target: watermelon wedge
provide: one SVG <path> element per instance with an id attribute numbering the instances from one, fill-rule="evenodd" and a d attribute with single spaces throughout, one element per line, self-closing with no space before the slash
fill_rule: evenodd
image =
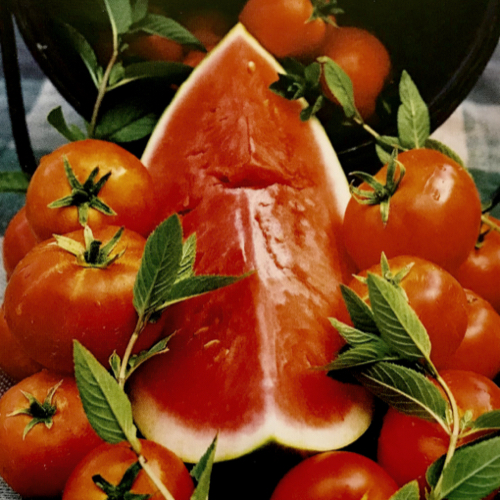
<path id="1" fill-rule="evenodd" d="M 318 368 L 331 360 L 343 344 L 328 320 L 338 309 L 341 300 L 339 285 L 354 271 L 339 238 L 342 217 L 349 195 L 346 178 L 324 131 L 315 119 L 303 124 L 299 118 L 301 104 L 278 97 L 268 89 L 280 69 L 275 60 L 240 25 L 236 26 L 185 82 L 160 121 L 142 157 L 156 183 L 165 217 L 174 212 L 182 213 L 185 236 L 196 231 L 198 244 L 197 273 L 238 274 L 255 271 L 250 277 L 217 292 L 181 303 L 167 310 L 167 325 L 176 333 L 169 345 L 170 351 L 147 362 L 129 382 L 135 420 L 145 436 L 169 447 L 187 462 L 196 462 L 218 432 L 217 461 L 241 456 L 271 441 L 294 449 L 318 451 L 343 447 L 357 439 L 370 425 L 373 401 L 363 388 L 333 380 Z"/>

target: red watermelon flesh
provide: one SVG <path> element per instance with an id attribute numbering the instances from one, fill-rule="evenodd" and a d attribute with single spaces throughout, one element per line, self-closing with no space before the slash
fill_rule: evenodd
<path id="1" fill-rule="evenodd" d="M 251 276 L 222 290 L 174 306 L 165 312 L 170 329 L 176 333 L 169 345 L 169 352 L 146 363 L 131 380 L 131 396 L 137 425 L 148 438 L 161 442 L 187 461 L 197 461 L 218 431 L 219 435 L 217 460 L 240 456 L 271 440 L 299 449 L 322 450 L 344 447 L 362 434 L 370 423 L 371 399 L 362 388 L 337 382 L 316 368 L 330 362 L 343 343 L 327 319 L 335 315 L 341 301 L 339 283 L 347 280 L 353 270 L 339 237 L 343 211 L 349 195 L 345 177 L 323 130 L 316 121 L 302 123 L 299 118 L 300 103 L 285 101 L 268 90 L 269 84 L 277 79 L 277 63 L 238 25 L 193 74 L 180 90 L 158 126 L 143 157 L 159 190 L 165 217 L 176 211 L 182 213 L 184 233 L 198 235 L 196 273 L 237 275 L 255 270 Z"/>

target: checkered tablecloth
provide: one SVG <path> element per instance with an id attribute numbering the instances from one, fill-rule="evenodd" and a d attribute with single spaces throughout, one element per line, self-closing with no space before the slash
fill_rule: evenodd
<path id="1" fill-rule="evenodd" d="M 434 133 L 434 137 L 445 143 L 459 153 L 471 170 L 482 192 L 491 193 L 500 183 L 500 45 L 479 81 L 467 98 L 447 121 Z M 69 122 L 76 123 L 81 122 L 78 116 L 53 87 L 33 61 L 22 41 L 18 39 L 19 58 L 23 80 L 23 89 L 29 129 L 33 147 L 37 158 L 53 150 L 66 141 L 45 122 L 48 112 L 56 106 L 61 105 Z M 19 166 L 12 137 L 9 119 L 4 75 L 0 67 L 0 171 L 17 170 Z M 2 235 L 9 220 L 25 201 L 22 195 L 0 194 L 0 235 Z M 0 480 L 0 500 L 19 499 Z M 5 273 L 0 265 L 0 302 L 3 301 L 3 291 L 5 287 Z M 0 372 L 0 395 L 10 383 Z"/>

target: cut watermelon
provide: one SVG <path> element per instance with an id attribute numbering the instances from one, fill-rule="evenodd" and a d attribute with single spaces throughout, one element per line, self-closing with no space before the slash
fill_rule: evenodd
<path id="1" fill-rule="evenodd" d="M 237 457 L 271 441 L 297 449 L 318 451 L 342 447 L 357 439 L 369 426 L 373 403 L 363 388 L 334 381 L 318 369 L 332 359 L 343 343 L 327 319 L 337 312 L 341 299 L 339 283 L 348 279 L 353 269 L 339 238 L 342 217 L 349 195 L 346 178 L 324 131 L 315 119 L 303 124 L 299 118 L 301 104 L 277 97 L 268 88 L 280 69 L 275 60 L 238 24 L 192 74 L 182 87 L 157 126 L 143 157 L 159 190 L 164 217 L 174 212 L 182 213 L 185 235 L 196 232 L 198 240 L 197 273 L 239 274 L 254 270 L 251 276 L 226 288 L 167 309 L 167 322 L 176 333 L 169 345 L 170 351 L 149 361 L 131 378 L 130 391 L 136 422 L 145 436 L 163 444 L 189 462 L 196 462 L 218 432 L 217 461 Z"/>

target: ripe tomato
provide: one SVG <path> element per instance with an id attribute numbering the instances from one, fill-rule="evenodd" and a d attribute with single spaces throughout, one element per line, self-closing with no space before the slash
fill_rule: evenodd
<path id="1" fill-rule="evenodd" d="M 44 370 L 25 379 L 9 389 L 0 400 L 0 474 L 7 483 L 23 497 L 49 497 L 60 495 L 68 478 L 75 467 L 91 450 L 103 442 L 92 429 L 83 410 L 75 380 L 71 377 Z M 27 399 L 28 394 L 37 399 L 39 403 L 44 403 L 52 388 L 56 388 L 52 398 L 43 409 L 35 409 L 31 412 L 37 417 L 52 421 L 52 425 L 41 422 L 37 423 L 25 434 L 28 425 L 34 422 L 34 418 L 28 414 L 14 414 L 20 410 L 34 407 Z"/>
<path id="2" fill-rule="evenodd" d="M 352 81 L 355 104 L 362 117 L 368 120 L 375 112 L 377 99 L 390 75 L 391 69 L 391 62 L 389 54 L 383 43 L 375 36 L 366 30 L 355 27 L 342 27 L 328 26 L 327 33 L 324 42 L 317 53 L 332 59 L 345 71 Z M 322 89 L 327 98 L 334 102 L 338 102 L 326 85 L 326 81 L 322 78 L 321 83 Z"/>
<path id="3" fill-rule="evenodd" d="M 112 254 L 126 250 L 124 254 L 104 269 L 81 266 L 74 255 L 58 246 L 54 240 L 48 240 L 36 246 L 18 265 L 6 287 L 4 303 L 5 316 L 10 329 L 30 356 L 46 367 L 69 373 L 73 373 L 73 339 L 77 339 L 95 355 L 100 362 L 106 365 L 109 357 L 115 349 L 122 356 L 137 321 L 137 314 L 133 306 L 133 288 L 145 245 L 144 237 L 126 229 Z M 148 325 L 139 339 L 136 349 L 140 350 L 150 347 L 161 335 L 162 319 L 157 323 Z M 103 242 L 108 242 L 119 228 L 108 225 L 95 231 L 95 238 Z M 83 229 L 66 236 L 83 244 L 84 240 Z"/>
<path id="4" fill-rule="evenodd" d="M 240 14 L 239 19 L 252 35 L 270 52 L 278 58 L 291 57 L 307 57 L 310 53 L 315 53 L 323 41 L 326 31 L 326 24 L 321 18 L 308 22 L 313 10 L 311 0 L 249 0 Z"/>
<path id="5" fill-rule="evenodd" d="M 157 223 L 157 211 L 154 193 L 154 185 L 149 173 L 139 159 L 116 144 L 93 139 L 88 139 L 67 144 L 44 156 L 30 182 L 26 196 L 26 213 L 29 223 L 38 239 L 42 240 L 50 238 L 54 234 L 64 234 L 81 228 L 77 206 L 70 206 L 59 208 L 49 208 L 48 205 L 71 194 L 72 190 L 65 171 L 64 158 L 67 159 L 80 185 L 85 183 L 94 169 L 99 166 L 96 182 L 110 172 L 110 177 L 97 194 L 98 198 L 117 214 L 109 216 L 93 208 L 88 208 L 88 224 L 93 228 L 103 225 L 122 225 L 145 236 L 149 234 Z M 89 202 L 89 195 L 74 191 L 76 202 L 82 207 Z"/>
<path id="6" fill-rule="evenodd" d="M 113 486 L 120 484 L 128 468 L 137 462 L 137 457 L 127 443 L 123 442 L 119 444 L 113 445 L 106 443 L 93 450 L 77 466 L 68 481 L 64 490 L 63 500 L 100 500 L 109 498 L 93 480 L 94 476 L 98 475 Z M 192 479 L 184 464 L 174 453 L 160 445 L 151 441 L 141 440 L 142 446 L 142 452 L 151 467 L 176 500 L 189 500 L 194 489 Z M 164 498 L 158 491 L 144 471 L 140 469 L 130 491 L 135 494 L 151 495 L 148 500 L 163 500 Z"/>
<path id="7" fill-rule="evenodd" d="M 142 59 L 154 61 L 162 61 L 181 62 L 184 54 L 184 50 L 182 45 L 174 41 L 158 35 L 146 35 L 141 34 L 133 37 L 133 38 L 127 41 L 128 45 L 125 55 L 131 57 L 139 57 Z"/>
<path id="8" fill-rule="evenodd" d="M 378 443 L 378 462 L 396 481 L 401 486 L 412 480 L 417 479 L 422 492 L 426 486 L 425 474 L 428 467 L 448 450 L 449 437 L 439 425 L 419 418 L 405 415 L 391 408 L 385 415 Z M 448 385 L 456 400 L 459 408 L 460 418 L 469 409 L 474 419 L 486 412 L 500 408 L 500 388 L 489 379 L 481 375 L 472 372 L 457 370 L 444 370 L 440 373 Z M 459 440 L 459 445 L 469 442 L 471 438 Z"/>
<path id="9" fill-rule="evenodd" d="M 409 272 L 399 283 L 407 295 L 409 304 L 414 310 L 426 329 L 431 341 L 431 359 L 437 368 L 444 366 L 459 347 L 464 337 L 467 327 L 467 297 L 462 287 L 454 277 L 446 271 L 433 263 L 417 257 L 399 256 L 388 261 L 391 272 L 393 276 L 406 267 L 411 266 Z M 368 287 L 357 279 L 353 279 L 349 285 L 363 300 L 368 300 Z M 365 278 L 368 272 L 378 275 L 382 274 L 380 263 L 358 274 Z"/>
<path id="10" fill-rule="evenodd" d="M 343 231 L 346 247 L 359 269 L 365 269 L 379 262 L 382 251 L 390 258 L 399 255 L 415 255 L 435 263 L 452 273 L 465 260 L 475 244 L 481 221 L 481 204 L 478 191 L 468 172 L 458 164 L 440 152 L 427 149 L 414 149 L 398 155 L 397 160 L 405 166 L 406 172 L 395 192 L 390 198 L 388 219 L 385 224 L 382 220 L 379 204 L 367 205 L 359 203 L 353 196 L 349 202 L 344 216 Z M 387 165 L 374 176 L 380 183 L 386 183 Z M 374 192 L 365 182 L 358 187 L 369 192 Z"/>
<path id="11" fill-rule="evenodd" d="M 446 368 L 474 371 L 492 379 L 500 372 L 500 316 L 487 301 L 474 292 L 466 289 L 468 323 L 465 337 L 455 353 L 442 366 Z"/>
<path id="12" fill-rule="evenodd" d="M 8 280 L 17 264 L 26 253 L 37 244 L 37 240 L 27 221 L 25 207 L 23 206 L 14 216 L 9 223 L 4 234 L 2 253 L 3 251 L 3 263 L 6 274 Z"/>
<path id="13" fill-rule="evenodd" d="M 3 306 L 0 311 L 0 369 L 8 376 L 15 381 L 19 381 L 29 376 L 38 372 L 42 369 L 41 365 L 30 358 L 20 344 L 16 337 L 12 335 L 5 319 Z"/>
<path id="14" fill-rule="evenodd" d="M 305 460 L 290 470 L 279 483 L 272 495 L 270 500 L 330 500 L 334 499 L 351 500 L 388 500 L 398 489 L 397 484 L 383 469 L 374 462 L 366 457 L 352 452 L 339 451 L 321 453 Z"/>
<path id="15" fill-rule="evenodd" d="M 461 284 L 466 288 L 473 290 L 490 303 L 496 311 L 500 313 L 500 287 L 498 286 L 500 274 L 500 221 L 490 216 L 489 221 L 498 227 L 498 230 L 493 229 L 483 223 L 481 227 L 481 240 L 479 248 L 473 247 L 464 263 L 460 266 L 455 275 Z"/>

